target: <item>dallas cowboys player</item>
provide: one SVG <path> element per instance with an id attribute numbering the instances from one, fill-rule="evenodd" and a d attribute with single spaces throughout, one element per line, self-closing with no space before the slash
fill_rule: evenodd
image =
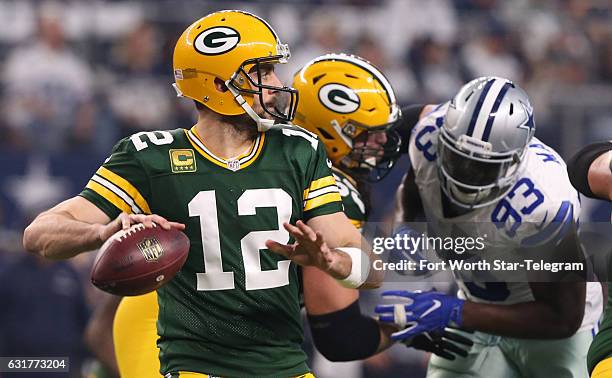
<path id="1" fill-rule="evenodd" d="M 412 132 L 409 149 L 413 172 L 400 190 L 419 193 L 431 233 L 444 234 L 462 232 L 495 240 L 495 251 L 513 254 L 526 259 L 536 259 L 551 251 L 563 261 L 578 261 L 582 255 L 577 242 L 575 228 L 580 208 L 577 194 L 569 182 L 563 161 L 557 153 L 533 136 L 535 129 L 531 105 L 525 92 L 511 81 L 496 77 L 481 77 L 466 84 L 450 102 L 436 106 L 419 120 Z M 601 312 L 601 289 L 598 283 L 543 281 L 526 272 L 523 280 L 487 282 L 479 277 L 467 277 L 465 272 L 455 272 L 455 279 L 460 289 L 457 297 L 431 292 L 394 291 L 383 294 L 405 303 L 376 306 L 381 320 L 407 327 L 393 335 L 397 339 L 411 338 L 420 333 L 452 327 L 476 331 L 470 336 L 475 343 L 467 358 L 450 361 L 432 356 L 427 377 L 587 377 L 585 358 L 592 336 L 591 331 Z M 410 221 L 410 209 L 403 209 L 403 221 Z M 439 255 L 452 256 L 454 251 L 438 251 Z M 468 222 L 470 230 L 462 229 Z"/>

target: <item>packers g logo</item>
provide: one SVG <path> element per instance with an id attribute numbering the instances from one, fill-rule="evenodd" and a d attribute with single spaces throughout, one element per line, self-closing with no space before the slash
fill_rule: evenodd
<path id="1" fill-rule="evenodd" d="M 354 112 L 360 107 L 360 97 L 350 88 L 341 84 L 335 83 L 330 83 L 321 87 L 319 91 L 319 99 L 325 107 L 335 112 L 345 114 Z"/>
<path id="2" fill-rule="evenodd" d="M 200 53 L 206 55 L 218 55 L 229 51 L 236 47 L 240 40 L 240 34 L 235 30 L 228 27 L 213 27 L 203 31 L 198 35 L 197 35 L 194 41 L 194 48 Z"/>

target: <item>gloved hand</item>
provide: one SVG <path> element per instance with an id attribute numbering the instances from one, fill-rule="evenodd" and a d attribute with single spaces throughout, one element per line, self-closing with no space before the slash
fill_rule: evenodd
<path id="1" fill-rule="evenodd" d="M 433 353 L 442 358 L 450 360 L 454 360 L 456 356 L 467 357 L 469 348 L 473 345 L 473 341 L 457 333 L 446 330 L 441 331 L 427 332 L 416 336 L 411 339 L 404 340 L 402 343 L 409 347 Z M 467 346 L 467 350 L 463 348 Z"/>
<path id="2" fill-rule="evenodd" d="M 403 303 L 376 306 L 375 311 L 378 315 L 378 319 L 382 322 L 395 324 L 400 330 L 391 334 L 391 338 L 397 341 L 411 338 L 425 332 L 442 331 L 447 327 L 460 327 L 462 323 L 462 309 L 465 301 L 455 297 L 433 291 L 423 292 L 399 291 L 386 291 L 381 294 L 384 299 L 392 299 Z"/>

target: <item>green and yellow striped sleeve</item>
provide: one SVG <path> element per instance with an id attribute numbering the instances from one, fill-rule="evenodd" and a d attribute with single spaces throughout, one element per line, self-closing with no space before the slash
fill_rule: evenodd
<path id="1" fill-rule="evenodd" d="M 146 198 L 149 194 L 148 180 L 145 172 L 140 163 L 130 151 L 130 139 L 124 139 L 115 146 L 111 155 L 93 175 L 80 195 L 91 202 L 103 211 L 112 219 L 116 217 L 122 212 L 140 214 L 150 214 L 151 210 Z"/>
<path id="2" fill-rule="evenodd" d="M 342 200 L 335 180 L 331 172 L 331 163 L 328 159 L 324 149 L 323 143 L 319 142 L 315 157 L 311 162 L 309 179 L 303 193 L 304 205 L 303 203 L 304 220 L 310 219 L 316 216 L 334 213 L 343 211 L 342 204 Z"/>

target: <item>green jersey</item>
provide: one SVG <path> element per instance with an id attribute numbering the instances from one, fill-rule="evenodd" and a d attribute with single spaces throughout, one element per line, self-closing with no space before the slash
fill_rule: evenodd
<path id="1" fill-rule="evenodd" d="M 611 357 L 612 357 L 612 283 L 608 283 L 607 287 L 608 289 L 608 299 L 603 314 L 603 318 L 600 325 L 600 329 L 595 336 L 593 341 L 590 346 L 587 357 L 587 366 L 590 375 L 599 362 Z M 612 267 L 608 267 L 608 271 L 612 272 Z"/>
<path id="2" fill-rule="evenodd" d="M 90 180 L 81 195 L 92 202 L 113 219 L 122 211 L 158 214 L 170 220 L 184 223 L 192 246 L 186 263 L 173 280 L 158 290 L 159 313 L 158 324 L 161 370 L 162 374 L 185 371 L 224 376 L 290 376 L 307 373 L 306 357 L 301 348 L 303 333 L 300 315 L 297 269 L 289 260 L 266 250 L 265 241 L 271 239 L 283 243 L 293 242 L 282 224 L 342 211 L 341 200 L 322 145 L 315 135 L 301 129 L 288 126 L 259 134 L 251 149 L 243 155 L 231 160 L 222 159 L 209 151 L 193 129 L 139 133 L 118 142 L 109 158 Z"/>
<path id="3" fill-rule="evenodd" d="M 332 173 L 335 180 L 341 196 L 345 214 L 357 229 L 361 229 L 366 219 L 366 209 L 363 201 L 357 187 L 357 182 L 350 176 L 346 173 L 335 167 L 332 167 Z"/>

